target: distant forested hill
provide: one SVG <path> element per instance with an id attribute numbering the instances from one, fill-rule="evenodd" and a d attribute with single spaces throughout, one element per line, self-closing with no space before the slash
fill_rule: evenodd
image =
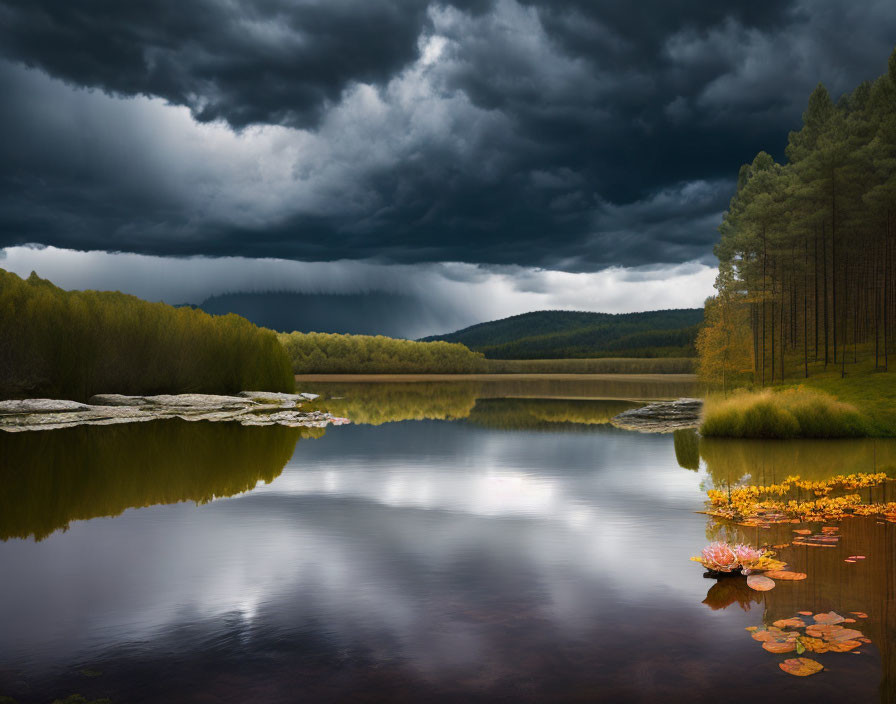
<path id="1" fill-rule="evenodd" d="M 608 357 L 646 357 L 693 356 L 696 335 L 703 318 L 703 309 L 672 309 L 624 314 L 558 311 L 538 311 L 475 325 L 449 334 L 423 338 L 427 341 L 459 342 L 491 359 L 530 359 Z"/>

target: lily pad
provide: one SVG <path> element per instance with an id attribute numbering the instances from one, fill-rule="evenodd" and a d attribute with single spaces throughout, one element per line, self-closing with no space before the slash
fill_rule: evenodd
<path id="1" fill-rule="evenodd" d="M 765 576 L 772 579 L 788 581 L 799 581 L 807 578 L 806 573 L 784 570 L 771 570 L 764 573 Z"/>
<path id="2" fill-rule="evenodd" d="M 747 577 L 747 585 L 753 590 L 762 592 L 771 590 L 776 586 L 775 582 L 771 579 L 763 575 L 752 574 Z"/>
<path id="3" fill-rule="evenodd" d="M 818 653 L 824 653 L 830 650 L 829 644 L 822 639 L 806 636 L 800 638 L 800 642 L 805 649 L 811 652 Z"/>
<path id="4" fill-rule="evenodd" d="M 772 641 L 767 641 L 762 643 L 762 647 L 767 651 L 778 654 L 792 652 L 797 649 L 796 642 L 795 640 L 782 641 L 784 642 Z M 856 646 L 860 645 L 857 641 Z"/>
<path id="5" fill-rule="evenodd" d="M 861 638 L 863 634 L 855 629 L 844 628 L 843 626 L 828 624 L 814 624 L 807 627 L 806 634 L 811 637 L 822 638 L 828 642 L 834 642 Z"/>
<path id="6" fill-rule="evenodd" d="M 802 677 L 816 674 L 824 669 L 822 665 L 816 661 L 809 658 L 800 657 L 788 659 L 781 663 L 779 663 L 779 667 L 785 672 L 792 675 Z"/>
<path id="7" fill-rule="evenodd" d="M 848 652 L 863 645 L 859 640 L 843 640 L 841 641 L 836 641 L 828 644 L 829 652 Z"/>
<path id="8" fill-rule="evenodd" d="M 815 614 L 813 618 L 819 624 L 834 624 L 841 623 L 845 618 L 835 612 L 831 611 L 832 612 Z"/>
<path id="9" fill-rule="evenodd" d="M 800 635 L 794 631 L 785 631 L 775 626 L 771 626 L 766 629 L 756 631 L 752 633 L 752 638 L 761 642 L 781 642 L 794 641 Z"/>

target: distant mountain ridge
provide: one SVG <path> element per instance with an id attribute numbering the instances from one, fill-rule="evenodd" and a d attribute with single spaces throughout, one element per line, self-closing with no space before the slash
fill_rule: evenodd
<path id="1" fill-rule="evenodd" d="M 673 309 L 620 314 L 548 310 L 531 312 L 471 326 L 448 334 L 426 337 L 423 341 L 441 340 L 461 343 L 494 359 L 537 359 L 597 357 L 650 357 L 695 356 L 694 343 L 698 329 L 703 320 L 703 308 Z"/>

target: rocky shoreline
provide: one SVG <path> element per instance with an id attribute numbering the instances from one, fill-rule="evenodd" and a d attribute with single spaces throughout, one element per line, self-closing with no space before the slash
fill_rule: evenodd
<path id="1" fill-rule="evenodd" d="M 683 398 L 673 401 L 666 401 L 651 403 L 641 407 L 625 411 L 611 419 L 611 424 L 621 429 L 653 433 L 666 433 L 682 429 L 695 429 L 699 426 L 703 403 L 701 399 L 691 398 Z"/>
<path id="2" fill-rule="evenodd" d="M 256 391 L 244 391 L 234 396 L 191 394 L 140 396 L 128 396 L 116 394 L 104 394 L 93 396 L 85 403 L 65 400 L 35 399 L 0 401 L 0 430 L 10 432 L 57 429 L 83 425 L 106 425 L 178 418 L 187 421 L 235 422 L 249 426 L 282 425 L 292 427 L 322 427 L 346 424 L 348 420 L 320 410 L 301 410 L 302 406 L 317 399 L 317 395 L 308 393 L 292 394 Z"/>

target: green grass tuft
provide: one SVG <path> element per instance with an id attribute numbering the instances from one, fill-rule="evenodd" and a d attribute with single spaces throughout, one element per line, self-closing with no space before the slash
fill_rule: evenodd
<path id="1" fill-rule="evenodd" d="M 797 387 L 776 391 L 768 389 L 757 392 L 742 392 L 728 398 L 711 397 L 706 400 L 700 433 L 707 437 L 761 438 L 766 439 L 811 438 L 839 438 L 864 437 L 876 434 L 872 421 L 854 405 L 840 401 L 827 393 L 802 387 Z"/>

